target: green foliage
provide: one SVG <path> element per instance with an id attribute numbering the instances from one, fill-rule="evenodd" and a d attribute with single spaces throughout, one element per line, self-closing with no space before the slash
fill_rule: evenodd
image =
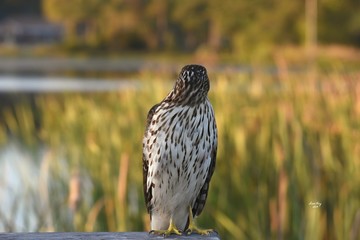
<path id="1" fill-rule="evenodd" d="M 44 13 L 47 18 L 64 24 L 67 30 L 68 43 L 78 45 L 111 50 L 161 50 L 190 51 L 205 48 L 209 51 L 220 52 L 228 52 L 244 57 L 241 59 L 257 58 L 270 55 L 274 47 L 285 44 L 290 45 L 300 45 L 304 43 L 305 17 L 305 1 L 285 1 L 275 0 L 239 1 L 223 0 L 219 1 L 191 0 L 178 0 L 170 1 L 152 0 L 148 1 L 142 0 L 127 1 L 121 0 L 101 1 L 97 0 L 85 1 L 80 0 L 72 1 L 50 0 L 42 0 Z M 338 1 L 329 0 L 325 1 L 317 1 L 319 43 L 333 43 L 359 45 L 359 23 L 357 11 L 359 4 L 357 0 Z"/>
<path id="2" fill-rule="evenodd" d="M 305 21 L 306 10 L 304 1 L 259 0 L 247 1 L 217 0 L 210 1 L 202 0 L 174 0 L 170 1 L 158 0 L 75 0 L 71 1 L 53 0 L 21 0 L 11 1 L 7 0 L 0 3 L 0 19 L 5 19 L 21 15 L 34 15 L 43 17 L 50 21 L 61 23 L 65 29 L 65 38 L 62 46 L 70 53 L 79 50 L 90 52 L 95 51 L 109 52 L 138 50 L 185 52 L 204 49 L 212 53 L 230 53 L 243 59 L 261 58 L 270 56 L 275 47 L 283 45 L 302 45 L 305 41 Z M 317 8 L 317 20 L 312 24 L 317 24 L 317 38 L 320 45 L 327 44 L 337 44 L 350 45 L 359 47 L 360 29 L 360 23 L 358 11 L 360 4 L 358 0 L 313 0 Z"/>
<path id="3" fill-rule="evenodd" d="M 350 44 L 359 45 L 355 42 L 359 42 L 360 32 L 360 25 L 359 16 L 357 13 L 360 6 L 360 1 L 353 1 L 349 0 L 345 1 L 325 0 L 320 6 L 319 11 L 319 38 L 320 42 L 327 43 L 336 42 L 346 44 Z"/>
<path id="4" fill-rule="evenodd" d="M 349 74 L 344 76 L 334 72 L 319 76 L 317 81 L 308 80 L 305 74 L 290 74 L 270 76 L 260 72 L 231 75 L 223 74 L 212 76 L 210 98 L 214 105 L 219 133 L 219 143 L 217 167 L 211 185 L 206 208 L 198 220 L 201 226 L 216 228 L 223 239 L 277 239 L 281 236 L 285 239 L 350 239 L 350 234 L 359 230 L 356 220 L 360 207 L 360 166 L 359 162 L 360 150 L 360 106 L 358 76 Z M 142 194 L 141 143 L 147 111 L 169 91 L 172 85 L 160 80 L 141 81 L 141 88 L 114 93 L 94 94 L 75 94 L 44 95 L 36 97 L 36 105 L 40 120 L 39 138 L 50 148 L 54 156 L 64 156 L 67 168 L 54 168 L 53 172 L 60 176 L 62 171 L 70 172 L 80 169 L 90 175 L 94 188 L 91 202 L 80 204 L 75 213 L 74 227 L 75 231 L 141 231 L 148 228 L 148 220 Z M 5 123 L 12 133 L 22 137 L 33 138 L 35 134 L 31 123 L 20 122 L 17 118 L 32 119 L 31 112 L 27 106 L 18 106 L 14 115 L 6 113 Z M 49 198 L 54 197 L 59 204 L 56 211 L 64 212 L 68 208 L 64 194 L 53 193 Z M 68 222 L 57 217 L 54 227 L 56 231 L 66 230 Z M 51 163 L 60 163 L 54 158 Z"/>

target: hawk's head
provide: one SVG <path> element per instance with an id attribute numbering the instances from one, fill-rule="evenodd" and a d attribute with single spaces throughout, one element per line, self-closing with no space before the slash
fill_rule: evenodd
<path id="1" fill-rule="evenodd" d="M 200 103 L 205 100 L 210 87 L 209 82 L 209 77 L 208 79 L 206 68 L 200 65 L 185 65 L 182 69 L 176 82 L 173 91 L 167 96 L 166 100 L 173 102 L 177 104 L 186 105 L 192 105 Z"/>

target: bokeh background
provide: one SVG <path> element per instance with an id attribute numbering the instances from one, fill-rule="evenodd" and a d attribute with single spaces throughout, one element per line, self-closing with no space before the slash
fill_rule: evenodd
<path id="1" fill-rule="evenodd" d="M 315 0 L 293 1 L 271 0 L 236 1 L 176 0 L 1 0 L 0 5 L 0 231 L 149 231 L 149 222 L 142 194 L 142 139 L 147 111 L 170 91 L 182 66 L 191 63 L 202 64 L 207 67 L 211 83 L 210 98 L 215 110 L 219 134 L 219 143 L 217 167 L 213 177 L 206 206 L 198 221 L 201 226 L 215 228 L 223 239 L 360 239 L 360 2 L 356 0 Z"/>

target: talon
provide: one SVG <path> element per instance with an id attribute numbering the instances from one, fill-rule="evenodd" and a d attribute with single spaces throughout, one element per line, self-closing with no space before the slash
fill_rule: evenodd
<path id="1" fill-rule="evenodd" d="M 168 229 L 166 230 L 152 230 L 148 233 L 152 234 L 156 234 L 161 235 L 164 237 L 166 237 L 172 234 L 181 235 L 182 235 L 182 232 L 181 231 L 177 229 L 177 227 L 173 224 L 172 219 L 170 219 L 170 223 Z"/>
<path id="2" fill-rule="evenodd" d="M 215 231 L 212 229 L 201 229 L 196 226 L 193 218 L 192 209 L 193 208 L 189 207 L 189 225 L 187 230 L 186 231 L 186 232 L 189 236 L 192 233 L 196 233 L 202 235 L 208 235 Z"/>
<path id="3" fill-rule="evenodd" d="M 212 233 L 213 232 L 215 231 L 212 229 L 201 229 L 195 226 L 194 226 L 192 227 L 191 228 L 190 233 L 196 233 L 200 235 L 208 235 Z"/>

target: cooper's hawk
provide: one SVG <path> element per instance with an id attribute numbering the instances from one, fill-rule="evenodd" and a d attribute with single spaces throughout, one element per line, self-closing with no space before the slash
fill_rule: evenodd
<path id="1" fill-rule="evenodd" d="M 213 108 L 207 96 L 210 87 L 206 69 L 199 65 L 187 65 L 182 69 L 173 89 L 162 101 L 151 108 L 148 114 L 146 130 L 143 140 L 143 186 L 147 209 L 150 214 L 152 232 L 167 235 L 174 233 L 179 235 L 184 230 L 188 233 L 195 232 L 202 234 L 207 234 L 213 230 L 202 230 L 196 227 L 192 218 L 198 216 L 203 210 L 207 197 L 210 181 L 215 168 L 217 145 L 217 131 Z"/>

